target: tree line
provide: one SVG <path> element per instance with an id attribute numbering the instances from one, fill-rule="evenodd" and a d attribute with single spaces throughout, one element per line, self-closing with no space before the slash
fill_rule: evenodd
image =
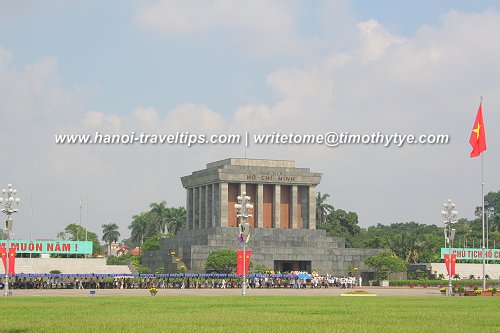
<path id="1" fill-rule="evenodd" d="M 186 228 L 186 209 L 183 207 L 167 207 L 165 201 L 161 201 L 163 202 L 150 204 L 150 210 L 133 216 L 131 224 L 127 227 L 131 230 L 131 236 L 127 243 L 141 247 L 150 239 L 168 237 L 174 237 L 180 229 Z"/>
<path id="2" fill-rule="evenodd" d="M 131 231 L 131 238 L 121 240 L 126 245 L 132 248 L 139 247 L 148 250 L 159 248 L 159 239 L 167 237 L 173 237 L 177 232 L 185 227 L 186 223 L 186 211 L 184 207 L 168 207 L 165 201 L 157 203 L 151 203 L 148 210 L 133 216 L 128 227 Z M 93 256 L 101 255 L 104 250 L 96 233 L 88 230 L 84 226 L 73 223 L 65 227 L 65 229 L 56 235 L 56 239 L 75 241 L 82 241 L 86 240 L 93 242 Z M 110 254 L 111 244 L 118 242 L 120 237 L 119 226 L 115 223 L 102 224 L 102 239 L 105 243 Z M 57 255 L 66 257 L 76 256 L 78 255 Z"/>
<path id="3" fill-rule="evenodd" d="M 441 261 L 440 256 L 440 247 L 445 247 L 444 238 L 444 226 L 420 224 L 412 221 L 408 222 L 395 223 L 388 225 L 379 224 L 365 228 L 358 226 L 358 215 L 354 212 L 347 212 L 341 209 L 335 209 L 333 205 L 328 203 L 329 194 L 318 192 L 317 197 L 316 210 L 317 228 L 326 230 L 328 236 L 345 237 L 346 241 L 346 247 L 367 248 L 382 248 L 408 263 L 424 263 Z M 471 247 L 480 248 L 482 237 L 482 207 L 476 207 L 475 212 L 476 219 L 461 219 L 453 226 L 456 230 L 455 238 L 452 243 L 452 247 Z M 485 212 L 488 223 L 489 238 L 488 243 L 490 248 L 500 245 L 500 191 L 487 193 L 484 198 L 485 202 Z"/>

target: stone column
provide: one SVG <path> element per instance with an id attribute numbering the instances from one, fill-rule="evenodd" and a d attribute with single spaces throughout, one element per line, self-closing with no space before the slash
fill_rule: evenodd
<path id="1" fill-rule="evenodd" d="M 272 228 L 280 228 L 280 221 L 281 191 L 281 186 L 279 185 L 274 185 L 273 209 L 273 215 L 274 215 Z"/>
<path id="2" fill-rule="evenodd" d="M 205 206 L 205 228 L 211 227 L 212 223 L 212 195 L 212 189 L 213 185 L 211 184 L 205 186 L 205 199 L 206 197 Z"/>
<path id="3" fill-rule="evenodd" d="M 187 229 L 189 230 L 193 229 L 193 216 L 192 212 L 193 200 L 193 195 L 192 197 L 193 192 L 192 188 L 187 188 L 186 191 L 186 211 Z"/>
<path id="4" fill-rule="evenodd" d="M 220 227 L 221 225 L 220 220 L 221 222 L 220 215 L 220 183 L 213 183 L 212 186 L 213 199 L 212 206 L 213 206 L 212 213 L 212 219 L 213 217 L 212 226 L 215 227 Z"/>
<path id="5" fill-rule="evenodd" d="M 200 186 L 199 189 L 199 199 L 200 197 L 199 204 L 199 228 L 205 228 L 206 226 L 206 205 L 205 207 L 206 199 L 206 191 L 205 186 Z"/>
<path id="6" fill-rule="evenodd" d="M 220 226 L 223 227 L 228 227 L 228 184 L 229 183 L 225 182 L 223 183 L 219 183 L 219 199 L 220 205 L 219 203 L 220 217 Z"/>
<path id="7" fill-rule="evenodd" d="M 263 197 L 263 184 L 257 184 L 257 197 L 255 202 L 257 203 L 257 216 L 254 217 L 254 220 L 255 228 L 262 227 L 263 227 L 264 206 Z"/>
<path id="8" fill-rule="evenodd" d="M 316 189 L 314 186 L 310 186 L 309 189 L 309 229 L 316 229 Z"/>
<path id="9" fill-rule="evenodd" d="M 298 203 L 297 205 L 298 199 L 298 189 L 297 185 L 292 185 L 291 201 L 290 205 L 291 209 L 290 208 L 292 226 L 291 224 L 291 229 L 297 229 L 298 215 Z"/>
<path id="10" fill-rule="evenodd" d="M 193 190 L 193 204 L 192 208 L 193 216 L 193 229 L 198 229 L 199 227 L 199 217 L 200 219 L 199 212 L 199 191 L 198 187 L 194 187 Z"/>

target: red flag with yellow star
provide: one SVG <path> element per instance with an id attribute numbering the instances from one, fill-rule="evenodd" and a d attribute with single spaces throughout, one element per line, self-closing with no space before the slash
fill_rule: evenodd
<path id="1" fill-rule="evenodd" d="M 9 263 L 9 270 L 8 274 L 13 275 L 15 275 L 15 265 L 16 253 L 16 249 L 17 248 L 13 247 L 9 249 L 9 259 L 8 257 Z"/>
<path id="2" fill-rule="evenodd" d="M 6 270 L 6 259 L 7 255 L 6 248 L 4 247 L 0 247 L 0 256 L 1 256 L 4 267 L 4 270 Z M 8 274 L 8 272 L 5 273 Z"/>
<path id="3" fill-rule="evenodd" d="M 451 268 L 451 275 L 452 277 L 455 275 L 456 259 L 456 254 L 452 254 L 451 257 L 451 267 L 450 266 L 450 260 L 449 262 L 450 256 L 449 254 L 444 254 L 445 264 L 447 271 L 447 275 L 450 275 L 450 268 Z"/>
<path id="4" fill-rule="evenodd" d="M 456 254 L 452 254 L 452 260 L 451 271 L 451 275 L 452 277 L 455 276 L 456 260 Z"/>
<path id="5" fill-rule="evenodd" d="M 482 112 L 482 103 L 480 103 L 479 107 L 469 141 L 473 149 L 469 156 L 472 158 L 478 156 L 484 151 L 486 150 L 486 142 L 485 131 Z"/>
<path id="6" fill-rule="evenodd" d="M 243 275 L 244 270 L 246 275 L 247 273 L 248 275 L 248 270 L 250 263 L 250 259 L 252 251 L 250 250 L 246 250 L 245 253 L 245 264 L 244 266 L 243 259 L 243 250 L 238 250 L 237 253 L 237 270 L 236 274 L 239 275 Z"/>

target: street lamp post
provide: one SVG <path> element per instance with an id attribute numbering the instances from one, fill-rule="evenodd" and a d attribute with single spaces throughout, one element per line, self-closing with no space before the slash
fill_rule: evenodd
<path id="1" fill-rule="evenodd" d="M 13 188 L 11 184 L 8 184 L 8 189 L 2 189 L 2 195 L 0 198 L 1 212 L 6 215 L 5 226 L 5 230 L 7 238 L 6 249 L 7 253 L 10 253 L 10 237 L 12 232 L 12 228 L 13 220 L 11 219 L 11 215 L 18 212 L 18 209 L 13 207 L 18 205 L 20 199 L 17 195 L 17 190 Z M 12 294 L 9 291 L 9 261 L 7 257 L 5 268 L 5 277 L 4 292 L 4 296 L 8 296 Z"/>
<path id="2" fill-rule="evenodd" d="M 451 246 L 451 242 L 454 238 L 455 234 L 455 230 L 451 226 L 457 222 L 458 213 L 455 209 L 455 204 L 449 199 L 447 203 L 444 204 L 444 209 L 441 213 L 443 217 L 445 226 L 444 232 L 445 234 L 445 239 L 448 245 L 448 271 L 449 279 L 448 292 L 448 296 L 452 296 L 452 265 Z"/>
<path id="3" fill-rule="evenodd" d="M 246 244 L 247 240 L 246 235 L 250 232 L 248 231 L 249 225 L 245 220 L 253 215 L 248 213 L 249 210 L 253 209 L 253 205 L 250 202 L 251 197 L 246 195 L 246 192 L 242 192 L 242 195 L 237 197 L 238 202 L 234 206 L 237 211 L 237 217 L 241 217 L 241 221 L 239 225 L 240 232 L 244 238 L 242 243 L 243 247 L 243 264 L 242 291 L 242 295 L 245 296 L 246 294 Z"/>

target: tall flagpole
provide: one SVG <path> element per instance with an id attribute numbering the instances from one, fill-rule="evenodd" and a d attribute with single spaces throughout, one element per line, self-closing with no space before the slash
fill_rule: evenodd
<path id="1" fill-rule="evenodd" d="M 486 269 L 485 246 L 485 221 L 484 198 L 484 157 L 483 159 L 484 153 L 482 153 L 481 156 L 481 187 L 482 209 L 482 269 L 483 289 L 481 290 L 485 291 L 486 289 Z M 481 110 L 482 112 L 482 104 L 483 98 L 481 95 L 480 100 Z M 483 121 L 483 127 L 484 125 L 484 119 Z"/>
<path id="2" fill-rule="evenodd" d="M 486 288 L 486 254 L 485 250 L 486 246 L 485 241 L 485 220 L 484 197 L 484 158 L 482 153 L 486 150 L 486 138 L 483 115 L 482 110 L 482 104 L 483 98 L 481 95 L 479 106 L 474 123 L 469 141 L 472 147 L 472 150 L 470 154 L 471 159 L 481 154 L 481 188 L 482 216 L 482 244 L 481 244 L 483 280 L 483 290 L 487 289 Z"/>
<path id="3" fill-rule="evenodd" d="M 31 193 L 30 197 L 31 213 L 29 227 L 29 234 L 30 244 L 32 240 L 32 232 L 33 214 L 33 200 L 32 195 Z M 30 252 L 29 256 L 30 258 L 32 257 L 32 253 Z"/>
<path id="4" fill-rule="evenodd" d="M 85 241 L 88 241 L 88 196 L 86 196 L 86 206 L 85 223 Z"/>
<path id="5" fill-rule="evenodd" d="M 483 286 L 483 290 L 486 290 L 486 266 L 485 261 L 486 263 L 485 252 L 485 219 L 484 198 L 484 162 L 483 155 L 485 154 L 481 154 L 481 186 L 482 208 L 482 264 Z"/>
<path id="6" fill-rule="evenodd" d="M 81 193 L 80 203 L 79 214 L 79 226 L 81 229 L 82 225 L 82 216 L 83 194 Z M 77 241 L 79 241 L 79 230 L 78 228 L 77 235 Z"/>

